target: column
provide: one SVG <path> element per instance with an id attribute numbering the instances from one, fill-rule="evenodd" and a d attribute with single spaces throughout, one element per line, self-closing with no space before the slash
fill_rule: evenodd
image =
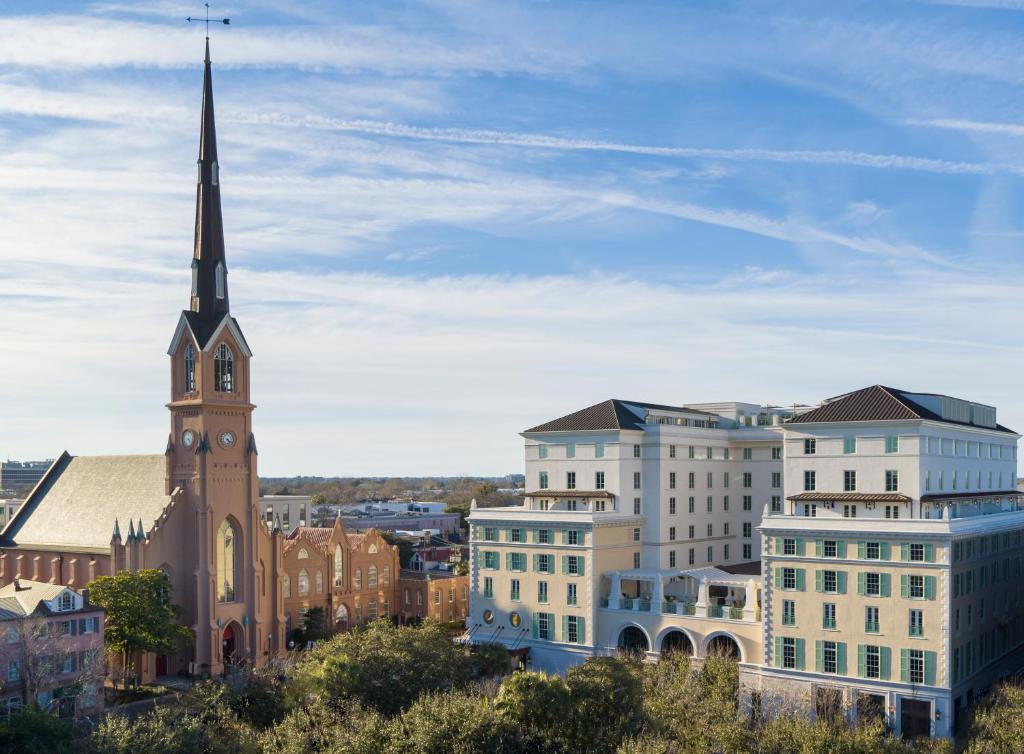
<path id="1" fill-rule="evenodd" d="M 621 588 L 621 576 L 618 572 L 614 572 L 611 576 L 611 583 L 609 595 L 609 606 L 615 609 L 619 608 L 622 591 Z"/>
<path id="2" fill-rule="evenodd" d="M 664 587 L 661 574 L 657 574 L 654 580 L 652 600 L 652 612 L 661 613 L 664 600 Z"/>
<path id="3" fill-rule="evenodd" d="M 745 604 L 743 611 L 743 620 L 752 622 L 756 621 L 757 609 L 757 582 L 753 579 L 748 581 L 746 585 Z"/>
<path id="4" fill-rule="evenodd" d="M 703 616 L 707 616 L 708 584 L 705 576 L 700 576 L 699 581 L 697 601 L 695 605 L 695 615 Z"/>

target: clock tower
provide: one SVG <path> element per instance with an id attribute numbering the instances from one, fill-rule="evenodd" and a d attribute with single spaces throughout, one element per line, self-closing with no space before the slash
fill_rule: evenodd
<path id="1" fill-rule="evenodd" d="M 182 619 L 195 630 L 194 660 L 197 672 L 219 673 L 229 664 L 246 661 L 257 665 L 282 650 L 284 643 L 280 589 L 281 533 L 269 531 L 260 518 L 256 447 L 252 424 L 254 406 L 250 399 L 250 349 L 229 306 L 209 44 L 207 38 L 197 179 L 195 230 L 189 308 L 182 312 L 168 351 L 171 369 L 170 434 L 167 445 L 167 494 L 177 496 L 175 505 L 184 509 L 175 515 L 179 555 L 169 567 L 176 601 L 186 609 Z"/>

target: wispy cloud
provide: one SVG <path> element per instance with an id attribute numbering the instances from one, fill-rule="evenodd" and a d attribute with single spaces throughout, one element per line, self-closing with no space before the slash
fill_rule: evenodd
<path id="1" fill-rule="evenodd" d="M 1016 136 L 1024 136 L 1024 125 L 1018 124 L 952 119 L 931 119 L 929 120 L 911 120 L 907 122 L 914 125 L 977 133 L 996 134 Z"/>

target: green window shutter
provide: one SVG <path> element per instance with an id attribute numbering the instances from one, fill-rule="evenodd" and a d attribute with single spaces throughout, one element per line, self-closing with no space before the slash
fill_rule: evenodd
<path id="1" fill-rule="evenodd" d="M 533 554 L 532 558 L 533 564 L 533 569 L 536 573 L 540 571 L 539 558 L 540 556 L 537 554 Z"/>
<path id="2" fill-rule="evenodd" d="M 776 588 L 782 589 L 783 585 L 783 569 L 780 567 L 774 567 L 774 583 Z"/>
<path id="3" fill-rule="evenodd" d="M 815 640 L 815 671 L 821 673 L 823 668 L 823 642 L 820 640 Z"/>
<path id="4" fill-rule="evenodd" d="M 936 592 L 936 577 L 932 576 L 926 576 L 924 579 L 925 597 L 929 600 L 934 600 Z"/>
<path id="5" fill-rule="evenodd" d="M 512 570 L 512 553 L 505 553 L 505 564 L 506 570 Z"/>
<path id="6" fill-rule="evenodd" d="M 577 563 L 578 575 L 582 576 L 585 575 L 585 559 L 581 556 L 577 556 Z"/>
<path id="7" fill-rule="evenodd" d="M 815 591 L 819 593 L 823 591 L 823 572 L 820 570 L 815 570 Z"/>
<path id="8" fill-rule="evenodd" d="M 863 572 L 857 572 L 857 593 L 862 596 L 865 594 L 865 590 L 866 574 Z"/>
<path id="9" fill-rule="evenodd" d="M 865 677 L 866 668 L 865 653 L 865 645 L 857 644 L 857 673 L 858 677 Z"/>
<path id="10" fill-rule="evenodd" d="M 568 544 L 568 530 L 563 529 L 562 531 L 561 529 L 561 536 L 562 544 Z"/>
<path id="11" fill-rule="evenodd" d="M 817 539 L 815 544 L 816 548 L 816 556 L 821 558 L 824 554 L 823 540 Z"/>
<path id="12" fill-rule="evenodd" d="M 805 576 L 805 569 L 796 569 L 796 585 L 797 591 L 806 591 Z"/>
<path id="13" fill-rule="evenodd" d="M 857 541 L 858 553 L 858 559 L 865 559 L 866 547 L 866 543 L 863 541 Z"/>
<path id="14" fill-rule="evenodd" d="M 539 626 L 538 615 L 535 614 L 532 619 L 532 639 L 539 639 Z"/>
<path id="15" fill-rule="evenodd" d="M 799 556 L 803 556 L 805 553 L 805 542 L 803 538 L 796 538 L 796 554 Z"/>
<path id="16" fill-rule="evenodd" d="M 774 665 L 779 668 L 783 667 L 783 650 L 782 646 L 783 638 L 776 635 L 775 640 Z"/>
<path id="17" fill-rule="evenodd" d="M 846 594 L 847 590 L 847 573 L 844 571 L 837 571 L 837 592 L 840 594 Z"/>
<path id="18" fill-rule="evenodd" d="M 934 544 L 924 544 L 925 561 L 930 563 L 935 561 L 935 548 Z"/>
<path id="19" fill-rule="evenodd" d="M 805 639 L 799 638 L 794 641 L 795 643 L 796 669 L 800 670 L 804 670 L 805 648 Z"/>
<path id="20" fill-rule="evenodd" d="M 569 636 L 568 627 L 568 616 L 564 615 L 561 621 L 561 628 L 562 632 L 559 638 L 563 641 L 567 641 Z"/>
<path id="21" fill-rule="evenodd" d="M 505 529 L 504 532 L 504 538 L 506 542 L 511 542 L 512 538 L 511 533 L 511 529 Z"/>
<path id="22" fill-rule="evenodd" d="M 890 560 L 891 553 L 890 544 L 889 542 L 880 542 L 880 555 L 882 560 Z"/>
<path id="23" fill-rule="evenodd" d="M 880 596 L 885 597 L 891 596 L 891 575 L 887 573 L 882 573 L 880 576 Z"/>
<path id="24" fill-rule="evenodd" d="M 585 618 L 581 617 L 577 617 L 578 643 L 582 644 L 586 644 L 586 623 Z"/>
<path id="25" fill-rule="evenodd" d="M 563 555 L 561 558 L 561 571 L 564 575 L 568 573 L 568 556 Z"/>
<path id="26" fill-rule="evenodd" d="M 845 642 L 837 642 L 837 675 L 846 675 L 847 671 L 847 646 Z"/>
<path id="27" fill-rule="evenodd" d="M 905 562 L 909 561 L 909 553 L 910 547 L 909 543 L 903 543 L 900 544 L 901 557 L 900 559 Z"/>
<path id="28" fill-rule="evenodd" d="M 907 598 L 909 595 L 909 585 L 908 587 L 909 578 L 907 574 L 901 574 L 900 579 L 901 586 L 900 587 L 900 596 L 903 598 Z"/>
<path id="29" fill-rule="evenodd" d="M 932 651 L 924 651 L 924 681 L 925 685 L 934 686 L 936 679 L 936 653 Z"/>
<path id="30" fill-rule="evenodd" d="M 846 558 L 846 540 L 837 540 L 837 558 Z"/>
<path id="31" fill-rule="evenodd" d="M 890 680 L 891 653 L 891 648 L 883 646 L 879 648 L 880 680 Z"/>
<path id="32" fill-rule="evenodd" d="M 900 678 L 901 682 L 906 683 L 909 681 L 909 650 L 904 648 L 900 650 Z"/>

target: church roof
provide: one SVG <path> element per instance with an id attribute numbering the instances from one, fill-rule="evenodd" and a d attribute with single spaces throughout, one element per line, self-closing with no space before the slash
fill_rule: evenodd
<path id="1" fill-rule="evenodd" d="M 65 452 L 54 464 L 23 504 L 0 536 L 0 546 L 9 547 L 108 552 L 116 521 L 124 522 L 141 519 L 150 529 L 172 498 L 166 492 L 166 458 L 162 455 L 107 456 L 71 456 Z"/>
<path id="2" fill-rule="evenodd" d="M 284 543 L 284 550 L 288 551 L 299 542 L 300 539 L 304 539 L 308 542 L 327 554 L 333 531 L 333 527 L 306 527 L 297 527 L 289 533 L 287 538 Z"/>

